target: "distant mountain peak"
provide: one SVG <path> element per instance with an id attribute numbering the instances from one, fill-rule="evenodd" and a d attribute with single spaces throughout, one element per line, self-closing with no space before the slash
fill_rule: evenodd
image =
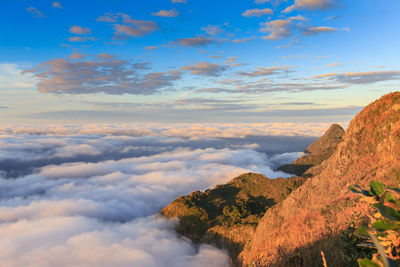
<path id="1" fill-rule="evenodd" d="M 305 151 L 306 155 L 299 158 L 291 164 L 284 165 L 278 168 L 278 170 L 293 174 L 300 176 L 304 174 L 312 174 L 314 175 L 318 172 L 314 171 L 307 172 L 310 168 L 318 165 L 329 158 L 333 153 L 336 149 L 339 143 L 340 143 L 345 132 L 343 128 L 338 124 L 332 124 L 326 132 L 318 139 L 311 144 Z"/>

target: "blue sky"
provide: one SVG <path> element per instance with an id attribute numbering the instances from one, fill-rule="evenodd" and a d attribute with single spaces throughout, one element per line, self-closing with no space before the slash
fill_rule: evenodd
<path id="1" fill-rule="evenodd" d="M 147 1 L 120 0 L 116 1 L 54 1 L 2 0 L 0 7 L 4 11 L 1 17 L 0 68 L 0 123 L 44 123 L 119 122 L 227 122 L 312 121 L 331 122 L 348 120 L 364 106 L 385 93 L 398 90 L 400 75 L 399 50 L 400 2 L 396 0 L 341 1 L 337 0 L 262 0 L 174 1 L 169 0 Z"/>

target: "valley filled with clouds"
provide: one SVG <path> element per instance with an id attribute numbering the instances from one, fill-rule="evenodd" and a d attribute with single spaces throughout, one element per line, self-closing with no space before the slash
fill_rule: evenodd
<path id="1" fill-rule="evenodd" d="M 224 126 L 208 125 L 198 125 L 196 130 L 190 135 L 183 125 L 172 129 L 161 125 L 137 129 L 114 125 L 93 126 L 82 127 L 67 125 L 36 128 L 31 126 L 3 127 L 0 131 L 0 166 L 2 170 L 0 174 L 0 260 L 4 266 L 44 266 L 67 265 L 82 266 L 91 265 L 116 266 L 222 266 L 229 261 L 225 252 L 209 245 L 197 245 L 184 238 L 177 236 L 174 230 L 177 221 L 164 219 L 157 215 L 159 210 L 179 196 L 224 183 L 243 173 L 250 172 L 260 172 L 270 178 L 290 176 L 274 170 L 280 165 L 291 162 L 301 155 L 304 149 L 315 137 L 292 133 L 284 135 L 268 135 L 268 128 L 264 128 L 264 135 L 243 136 L 243 125 L 227 125 L 224 137 Z M 249 133 L 261 133 L 262 126 L 247 127 Z"/>

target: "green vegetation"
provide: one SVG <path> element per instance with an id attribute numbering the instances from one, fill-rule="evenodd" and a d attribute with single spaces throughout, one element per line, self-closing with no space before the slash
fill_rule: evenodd
<path id="1" fill-rule="evenodd" d="M 177 232 L 189 238 L 195 242 L 206 242 L 219 244 L 230 250 L 232 258 L 236 257 L 250 237 L 253 233 L 260 220 L 266 212 L 266 210 L 285 198 L 295 189 L 304 183 L 305 178 L 295 177 L 286 179 L 282 178 L 272 179 L 268 179 L 264 175 L 252 173 L 248 173 L 240 176 L 223 185 L 218 185 L 214 188 L 204 192 L 196 191 L 186 196 L 180 197 L 163 209 L 160 213 L 167 217 L 178 217 L 180 220 L 177 230 Z"/>
<path id="2" fill-rule="evenodd" d="M 384 266 L 387 267 L 398 266 L 400 258 L 400 188 L 389 188 L 380 182 L 372 181 L 370 184 L 370 190 L 364 190 L 356 186 L 349 188 L 354 192 L 363 195 L 365 200 L 373 204 L 372 205 L 377 211 L 371 223 L 368 227 L 358 227 L 357 234 L 364 239 L 368 242 L 361 245 L 361 246 L 373 248 L 377 250 L 372 259 L 366 258 L 362 259 L 358 259 L 359 266 L 364 267 Z"/>

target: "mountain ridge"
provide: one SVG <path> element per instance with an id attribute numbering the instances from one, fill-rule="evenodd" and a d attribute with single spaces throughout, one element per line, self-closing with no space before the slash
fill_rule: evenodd
<path id="1" fill-rule="evenodd" d="M 284 200 L 268 210 L 258 225 L 253 240 L 248 244 L 239 257 L 242 265 L 269 266 L 305 266 L 322 265 L 320 254 L 321 250 L 325 252 L 326 259 L 333 266 L 343 266 L 344 260 L 340 256 L 340 232 L 346 230 L 354 218 L 354 214 L 358 214 L 358 218 L 369 215 L 371 211 L 368 203 L 358 201 L 358 197 L 351 193 L 348 187 L 354 183 L 364 188 L 372 179 L 383 182 L 390 186 L 397 186 L 400 181 L 400 92 L 395 92 L 384 96 L 366 107 L 352 120 L 338 147 L 329 159 L 320 164 L 321 172 L 307 181 L 301 186 L 295 190 Z"/>
<path id="2" fill-rule="evenodd" d="M 310 165 L 308 170 L 302 173 L 303 177 L 294 177 L 287 179 L 279 178 L 274 181 L 260 174 L 248 173 L 235 178 L 226 184 L 217 186 L 213 189 L 202 192 L 197 191 L 187 196 L 180 197 L 159 212 L 166 217 L 180 217 L 179 233 L 197 242 L 212 243 L 224 248 L 228 249 L 235 265 L 240 266 L 313 266 L 322 265 L 321 251 L 323 251 L 330 266 L 347 266 L 355 263 L 360 251 L 356 246 L 353 233 L 354 227 L 368 221 L 373 212 L 368 203 L 360 202 L 359 197 L 351 192 L 348 187 L 355 184 L 365 188 L 371 180 L 381 181 L 390 186 L 398 186 L 400 182 L 400 92 L 396 92 L 384 96 L 366 107 L 353 119 L 345 132 L 339 125 L 332 125 L 324 135 L 308 147 L 304 156 L 296 160 L 292 165 Z M 260 203 L 265 206 L 265 211 L 253 213 L 246 211 L 247 203 Z M 224 196 L 217 192 L 233 185 L 236 189 L 233 195 Z M 212 214 L 208 209 L 216 200 L 220 206 Z M 201 234 L 197 236 L 190 236 L 195 229 L 201 229 Z M 205 228 L 195 223 L 203 220 L 207 222 Z M 270 193 L 271 189 L 281 193 L 281 197 Z M 262 196 L 267 202 L 257 201 L 256 196 Z M 264 187 L 266 183 L 274 184 L 277 188 Z M 290 188 L 285 188 L 287 182 L 292 183 Z"/>
<path id="3" fill-rule="evenodd" d="M 312 171 L 307 171 L 311 168 L 316 166 L 320 164 L 331 156 L 336 149 L 339 143 L 340 143 L 345 132 L 341 126 L 337 124 L 332 124 L 326 132 L 319 138 L 306 148 L 305 155 L 299 158 L 290 164 L 284 165 L 279 167 L 278 170 L 295 175 L 300 176 L 304 175 L 311 176 L 317 174 L 316 170 Z"/>

